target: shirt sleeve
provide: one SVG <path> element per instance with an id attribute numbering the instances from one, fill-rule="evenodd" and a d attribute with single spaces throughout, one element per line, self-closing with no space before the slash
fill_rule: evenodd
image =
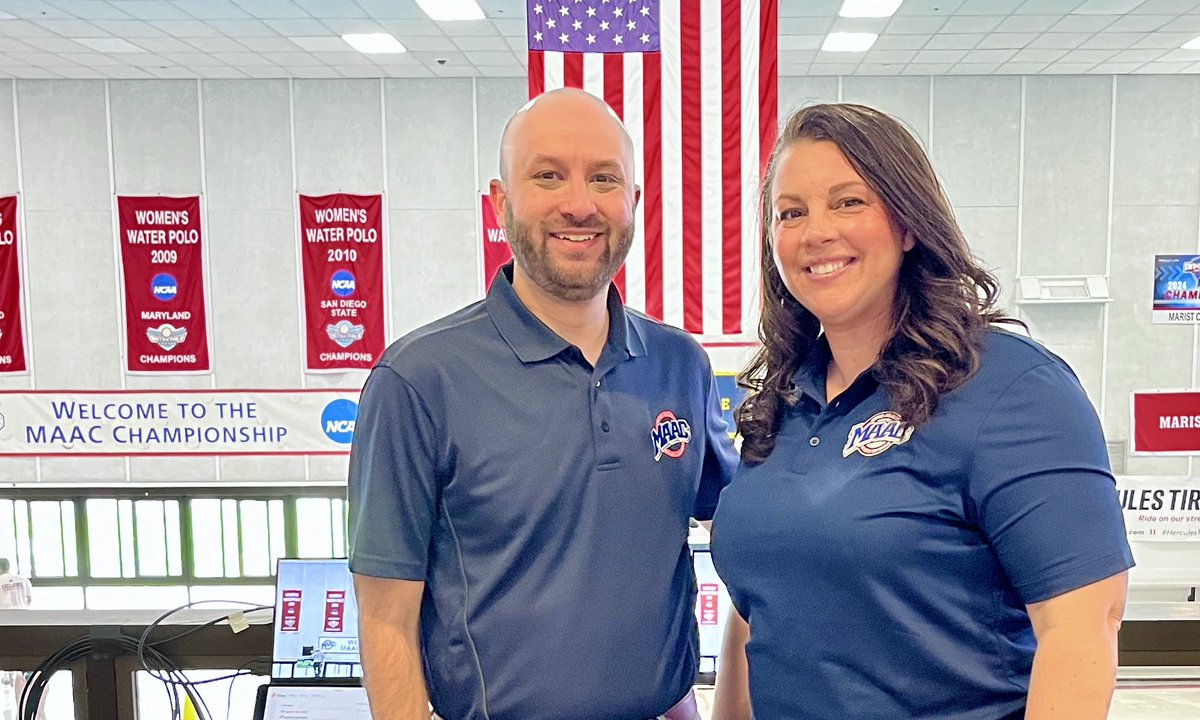
<path id="1" fill-rule="evenodd" d="M 1078 379 L 1064 363 L 1048 362 L 1027 370 L 1000 394 L 980 425 L 969 483 L 968 502 L 1013 586 L 1026 604 L 1042 601 L 1129 569 L 1133 563 L 1100 423 Z"/>
<path id="2" fill-rule="evenodd" d="M 721 490 L 729 484 L 737 467 L 738 459 L 729 434 L 729 428 L 721 410 L 719 393 L 717 389 L 716 378 L 707 364 L 705 366 L 708 373 L 708 386 L 705 417 L 704 457 L 701 478 L 693 515 L 698 520 L 711 520 L 715 511 Z"/>
<path id="3" fill-rule="evenodd" d="M 370 576 L 416 580 L 425 580 L 438 495 L 436 437 L 435 423 L 415 389 L 391 368 L 382 366 L 373 370 L 361 395 L 350 458 L 348 485 L 350 543 L 349 564 L 352 572 Z"/>

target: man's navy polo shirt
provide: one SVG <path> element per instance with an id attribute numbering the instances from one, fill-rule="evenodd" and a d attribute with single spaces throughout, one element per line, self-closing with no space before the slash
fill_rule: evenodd
<path id="1" fill-rule="evenodd" d="M 713 525 L 713 559 L 740 614 L 750 622 L 748 653 L 753 710 L 758 718 L 811 718 L 992 720 L 1023 717 L 1035 642 L 1025 607 L 1128 569 L 1133 564 L 1098 419 L 1075 375 L 1060 359 L 1028 339 L 1001 331 L 987 332 L 980 371 L 964 385 L 942 397 L 935 417 L 912 433 L 896 420 L 886 393 L 869 370 L 830 404 L 824 399 L 829 347 L 822 342 L 795 378 L 800 400 L 785 416 L 773 452 L 759 466 L 742 466 L 723 495 Z"/>
<path id="2" fill-rule="evenodd" d="M 610 334 L 596 368 L 528 311 L 514 294 L 509 269 L 497 277 L 486 299 L 408 335 L 391 346 L 371 374 L 361 400 L 350 466 L 351 570 L 359 574 L 426 581 L 421 627 L 428 685 L 435 710 L 449 720 L 630 719 L 650 717 L 667 710 L 690 689 L 696 674 L 695 582 L 687 542 L 689 516 L 708 520 L 736 465 L 706 354 L 689 335 L 625 311 L 614 288 L 609 291 Z"/>

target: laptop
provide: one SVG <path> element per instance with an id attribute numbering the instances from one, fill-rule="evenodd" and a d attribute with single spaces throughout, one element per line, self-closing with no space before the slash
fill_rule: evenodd
<path id="1" fill-rule="evenodd" d="M 358 620 L 352 580 L 346 559 L 279 559 L 277 567 L 271 681 L 259 688 L 253 719 L 261 720 L 371 720 L 365 689 L 361 686 L 362 668 L 357 636 Z"/>

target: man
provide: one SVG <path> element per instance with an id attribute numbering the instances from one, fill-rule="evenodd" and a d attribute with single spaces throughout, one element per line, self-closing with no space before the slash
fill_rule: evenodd
<path id="1" fill-rule="evenodd" d="M 0 558 L 0 610 L 7 609 L 28 608 L 32 601 L 32 587 L 30 582 L 27 578 L 11 572 L 10 561 L 6 558 Z"/>
<path id="2" fill-rule="evenodd" d="M 491 182 L 492 205 L 504 219 L 516 261 L 498 274 L 486 299 L 416 331 L 390 346 L 364 387 L 350 465 L 351 569 L 355 573 L 365 680 L 376 720 L 428 718 L 428 702 L 446 720 L 697 718 L 691 688 L 697 668 L 693 570 L 686 541 L 689 515 L 707 521 L 736 464 L 706 355 L 690 336 L 625 310 L 611 281 L 630 247 L 639 188 L 634 184 L 632 143 L 616 116 L 603 102 L 578 90 L 559 90 L 538 97 L 510 119 L 501 142 L 501 180 Z"/>

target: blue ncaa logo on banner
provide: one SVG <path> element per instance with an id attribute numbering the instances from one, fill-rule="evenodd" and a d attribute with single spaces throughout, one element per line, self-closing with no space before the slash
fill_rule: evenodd
<path id="1" fill-rule="evenodd" d="M 174 299 L 178 293 L 178 285 L 176 279 L 171 275 L 167 273 L 161 273 L 154 276 L 151 282 L 153 295 L 159 300 L 164 302 Z"/>
<path id="2" fill-rule="evenodd" d="M 356 289 L 356 279 L 354 275 L 348 271 L 344 270 L 339 270 L 332 275 L 331 282 L 331 288 L 334 294 L 340 297 L 347 297 L 353 295 Z"/>
<path id="3" fill-rule="evenodd" d="M 327 404 L 322 413 L 321 420 L 321 427 L 326 436 L 335 442 L 348 445 L 352 440 L 357 416 L 358 406 L 356 402 L 346 399 L 337 399 Z"/>

